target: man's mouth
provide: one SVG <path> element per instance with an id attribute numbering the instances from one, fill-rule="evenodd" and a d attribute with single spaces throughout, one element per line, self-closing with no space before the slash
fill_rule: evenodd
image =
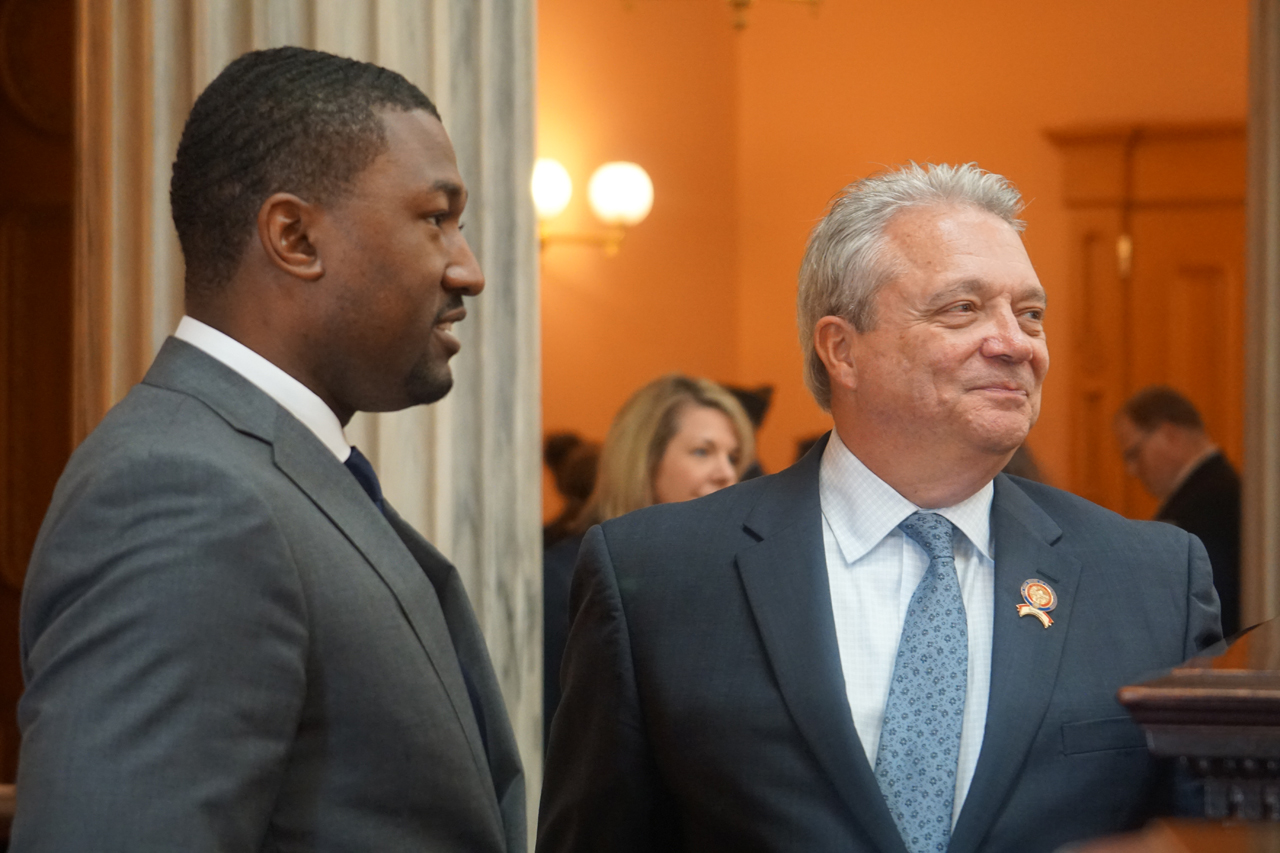
<path id="1" fill-rule="evenodd" d="M 459 306 L 440 315 L 434 325 L 434 329 L 447 349 L 454 353 L 460 350 L 461 344 L 458 338 L 454 336 L 453 331 L 454 324 L 462 321 L 466 315 L 466 309 Z"/>
<path id="2" fill-rule="evenodd" d="M 978 383 L 970 387 L 970 390 L 1002 397 L 1017 398 L 1028 398 L 1030 393 L 1026 386 L 1016 382 L 999 381 L 987 383 Z"/>

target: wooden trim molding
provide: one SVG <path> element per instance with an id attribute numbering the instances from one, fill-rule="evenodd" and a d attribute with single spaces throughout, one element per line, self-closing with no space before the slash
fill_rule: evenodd
<path id="1" fill-rule="evenodd" d="M 77 167 L 74 204 L 73 317 L 73 443 L 78 444 L 90 432 L 109 406 L 107 375 L 108 315 L 105 283 L 109 281 L 110 246 L 101 229 L 109 220 L 109 198 L 111 137 L 109 120 L 111 105 L 109 77 L 98 72 L 110 66 L 113 18 L 111 5 L 90 0 L 77 0 L 74 130 Z"/>
<path id="2" fill-rule="evenodd" d="M 1242 589 L 1243 623 L 1251 624 L 1280 615 L 1280 382 L 1280 222 L 1280 0 L 1250 0 L 1249 175 L 1246 207 L 1248 230 L 1246 296 L 1247 304 L 1245 399 L 1245 462 L 1243 474 Z"/>

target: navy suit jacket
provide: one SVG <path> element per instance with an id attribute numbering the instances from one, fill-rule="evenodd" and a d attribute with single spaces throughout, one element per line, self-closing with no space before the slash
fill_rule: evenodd
<path id="1" fill-rule="evenodd" d="M 834 851 L 900 853 L 905 850 L 852 723 L 837 646 L 824 555 L 817 476 L 824 440 L 795 467 L 688 503 L 652 507 L 593 528 L 586 537 L 574 580 L 571 630 L 561 678 L 565 694 L 552 726 L 540 820 L 539 853 L 570 851 Z M 949 848 L 951 853 L 1048 851 L 1072 840 L 1133 828 L 1168 802 L 1169 768 L 1148 755 L 1142 733 L 1115 700 L 1117 688 L 1147 672 L 1177 664 L 1220 638 L 1218 603 L 1204 549 L 1194 537 L 1167 525 L 1129 521 L 1066 492 L 1002 475 L 997 478 L 991 519 L 995 546 L 995 609 L 990 702 L 981 755 Z M 1022 583 L 1030 577 L 1048 581 L 1060 597 L 1051 628 L 1017 613 Z"/>
<path id="2" fill-rule="evenodd" d="M 1224 634 L 1231 635 L 1240 630 L 1240 569 L 1241 485 L 1237 473 L 1223 454 L 1216 452 L 1195 469 L 1159 509 L 1155 519 L 1176 525 L 1196 536 L 1205 545 L 1213 571 L 1215 587 L 1221 599 Z"/>

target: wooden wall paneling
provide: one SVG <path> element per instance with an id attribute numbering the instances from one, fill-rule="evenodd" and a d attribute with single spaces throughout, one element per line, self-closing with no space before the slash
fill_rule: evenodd
<path id="1" fill-rule="evenodd" d="M 11 276 L 7 274 L 9 251 L 7 217 L 0 217 L 0 356 L 3 360 L 3 367 L 0 371 L 0 543 L 10 543 L 15 539 L 11 518 L 15 497 L 12 486 L 13 480 L 10 461 L 12 442 L 11 416 L 15 408 L 10 404 L 11 386 L 9 366 L 13 363 L 14 357 L 10 333 L 14 313 L 11 304 L 14 299 Z M 12 553 L 0 545 L 0 581 L 12 584 L 12 578 L 17 574 L 19 587 L 21 583 L 20 568 L 14 564 Z"/>
<path id="2" fill-rule="evenodd" d="M 1074 431 L 1073 456 L 1073 479 L 1067 487 L 1096 502 L 1109 506 L 1123 494 L 1124 482 L 1107 460 L 1112 445 L 1110 419 L 1124 383 L 1116 373 L 1116 366 L 1124 362 L 1124 344 L 1121 319 L 1126 305 L 1117 271 L 1115 246 L 1120 230 L 1117 214 L 1113 210 L 1099 209 L 1080 216 L 1071 223 L 1071 262 L 1077 306 L 1073 313 L 1079 324 L 1070 345 L 1076 350 L 1076 373 L 1067 380 L 1071 382 Z"/>
<path id="3" fill-rule="evenodd" d="M 1137 211 L 1133 225 L 1135 249 L 1132 311 L 1145 315 L 1145 322 L 1134 325 L 1135 345 L 1134 385 L 1158 382 L 1177 384 L 1198 406 L 1211 433 L 1238 465 L 1241 459 L 1243 346 L 1241 300 L 1243 290 L 1244 240 L 1244 213 L 1242 203 L 1226 209 L 1198 208 L 1168 208 Z"/>
<path id="4" fill-rule="evenodd" d="M 75 149 L 76 159 L 73 246 L 73 329 L 72 416 L 73 442 L 80 443 L 111 405 L 110 350 L 112 331 L 110 320 L 110 289 L 102 284 L 110 280 L 111 241 L 105 227 L 111 221 L 112 131 L 112 35 L 115 25 L 113 4 L 82 0 L 76 1 L 75 102 Z"/>
<path id="5" fill-rule="evenodd" d="M 1120 204 L 1125 194 L 1126 177 L 1124 163 L 1124 151 L 1130 135 L 1129 129 L 1101 128 L 1084 128 L 1080 129 L 1058 129 L 1047 131 L 1046 136 L 1059 148 L 1063 178 L 1064 203 L 1073 208 Z"/>
<path id="6" fill-rule="evenodd" d="M 1110 430 L 1111 419 L 1129 394 L 1148 384 L 1167 383 L 1187 393 L 1203 412 L 1212 435 L 1238 463 L 1242 445 L 1243 347 L 1244 134 L 1241 125 L 1212 124 L 1185 126 L 1144 126 L 1058 130 L 1048 134 L 1061 151 L 1072 247 L 1071 288 L 1079 300 L 1077 327 L 1071 331 L 1077 353 L 1072 399 L 1074 428 L 1072 488 L 1088 498 L 1133 518 L 1153 515 L 1157 503 L 1127 474 Z"/>
<path id="7" fill-rule="evenodd" d="M 18 637 L 20 592 L 27 563 L 55 485 L 70 451 L 71 271 L 65 248 L 70 226 L 70 204 L 11 207 L 0 214 L 0 290 L 3 294 L 4 357 L 6 433 L 3 448 L 3 519 L 0 523 L 3 547 L 0 605 L 0 726 L 0 780 L 11 781 L 16 771 L 18 735 L 14 713 L 22 689 Z"/>
<path id="8" fill-rule="evenodd" d="M 1280 239 L 1280 99 L 1280 0 L 1250 0 L 1250 38 L 1247 220 L 1248 224 L 1246 374 L 1246 432 L 1243 513 L 1242 617 L 1245 625 L 1280 615 Z"/>
<path id="9" fill-rule="evenodd" d="M 0 365 L 0 591 L 0 783 L 14 779 L 18 744 L 15 707 L 22 688 L 18 647 L 20 591 L 30 553 L 59 474 L 71 450 L 72 258 L 67 248 L 71 229 L 74 159 L 72 143 L 74 8 L 73 0 L 0 0 L 0 161 L 8 166 L 0 172 Z"/>
<path id="10" fill-rule="evenodd" d="M 1182 205 L 1225 203 L 1236 205 L 1243 204 L 1247 167 L 1244 128 L 1239 122 L 1185 127 L 1173 126 L 1136 129 L 1132 192 L 1134 204 L 1174 203 Z"/>
<path id="11" fill-rule="evenodd" d="M 6 408 L 13 416 L 8 422 L 5 448 L 6 534 L 2 541 L 8 553 L 3 565 L 3 580 L 14 590 L 20 590 L 30 552 L 70 446 L 70 398 L 68 384 L 70 373 L 70 267 L 65 261 L 65 241 L 70 229 L 70 206 L 9 209 L 0 218 L 0 269 L 5 297 Z"/>

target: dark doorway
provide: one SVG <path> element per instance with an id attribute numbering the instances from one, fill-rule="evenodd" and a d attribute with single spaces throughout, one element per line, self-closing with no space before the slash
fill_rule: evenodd
<path id="1" fill-rule="evenodd" d="M 0 0 L 0 199 L 0 488 L 0 683 L 0 782 L 14 780 L 19 742 L 15 711 L 22 687 L 18 643 L 18 618 L 20 591 L 30 552 L 55 484 L 71 450 L 72 257 L 72 214 L 74 163 L 72 134 L 75 16 L 72 0 Z"/>

